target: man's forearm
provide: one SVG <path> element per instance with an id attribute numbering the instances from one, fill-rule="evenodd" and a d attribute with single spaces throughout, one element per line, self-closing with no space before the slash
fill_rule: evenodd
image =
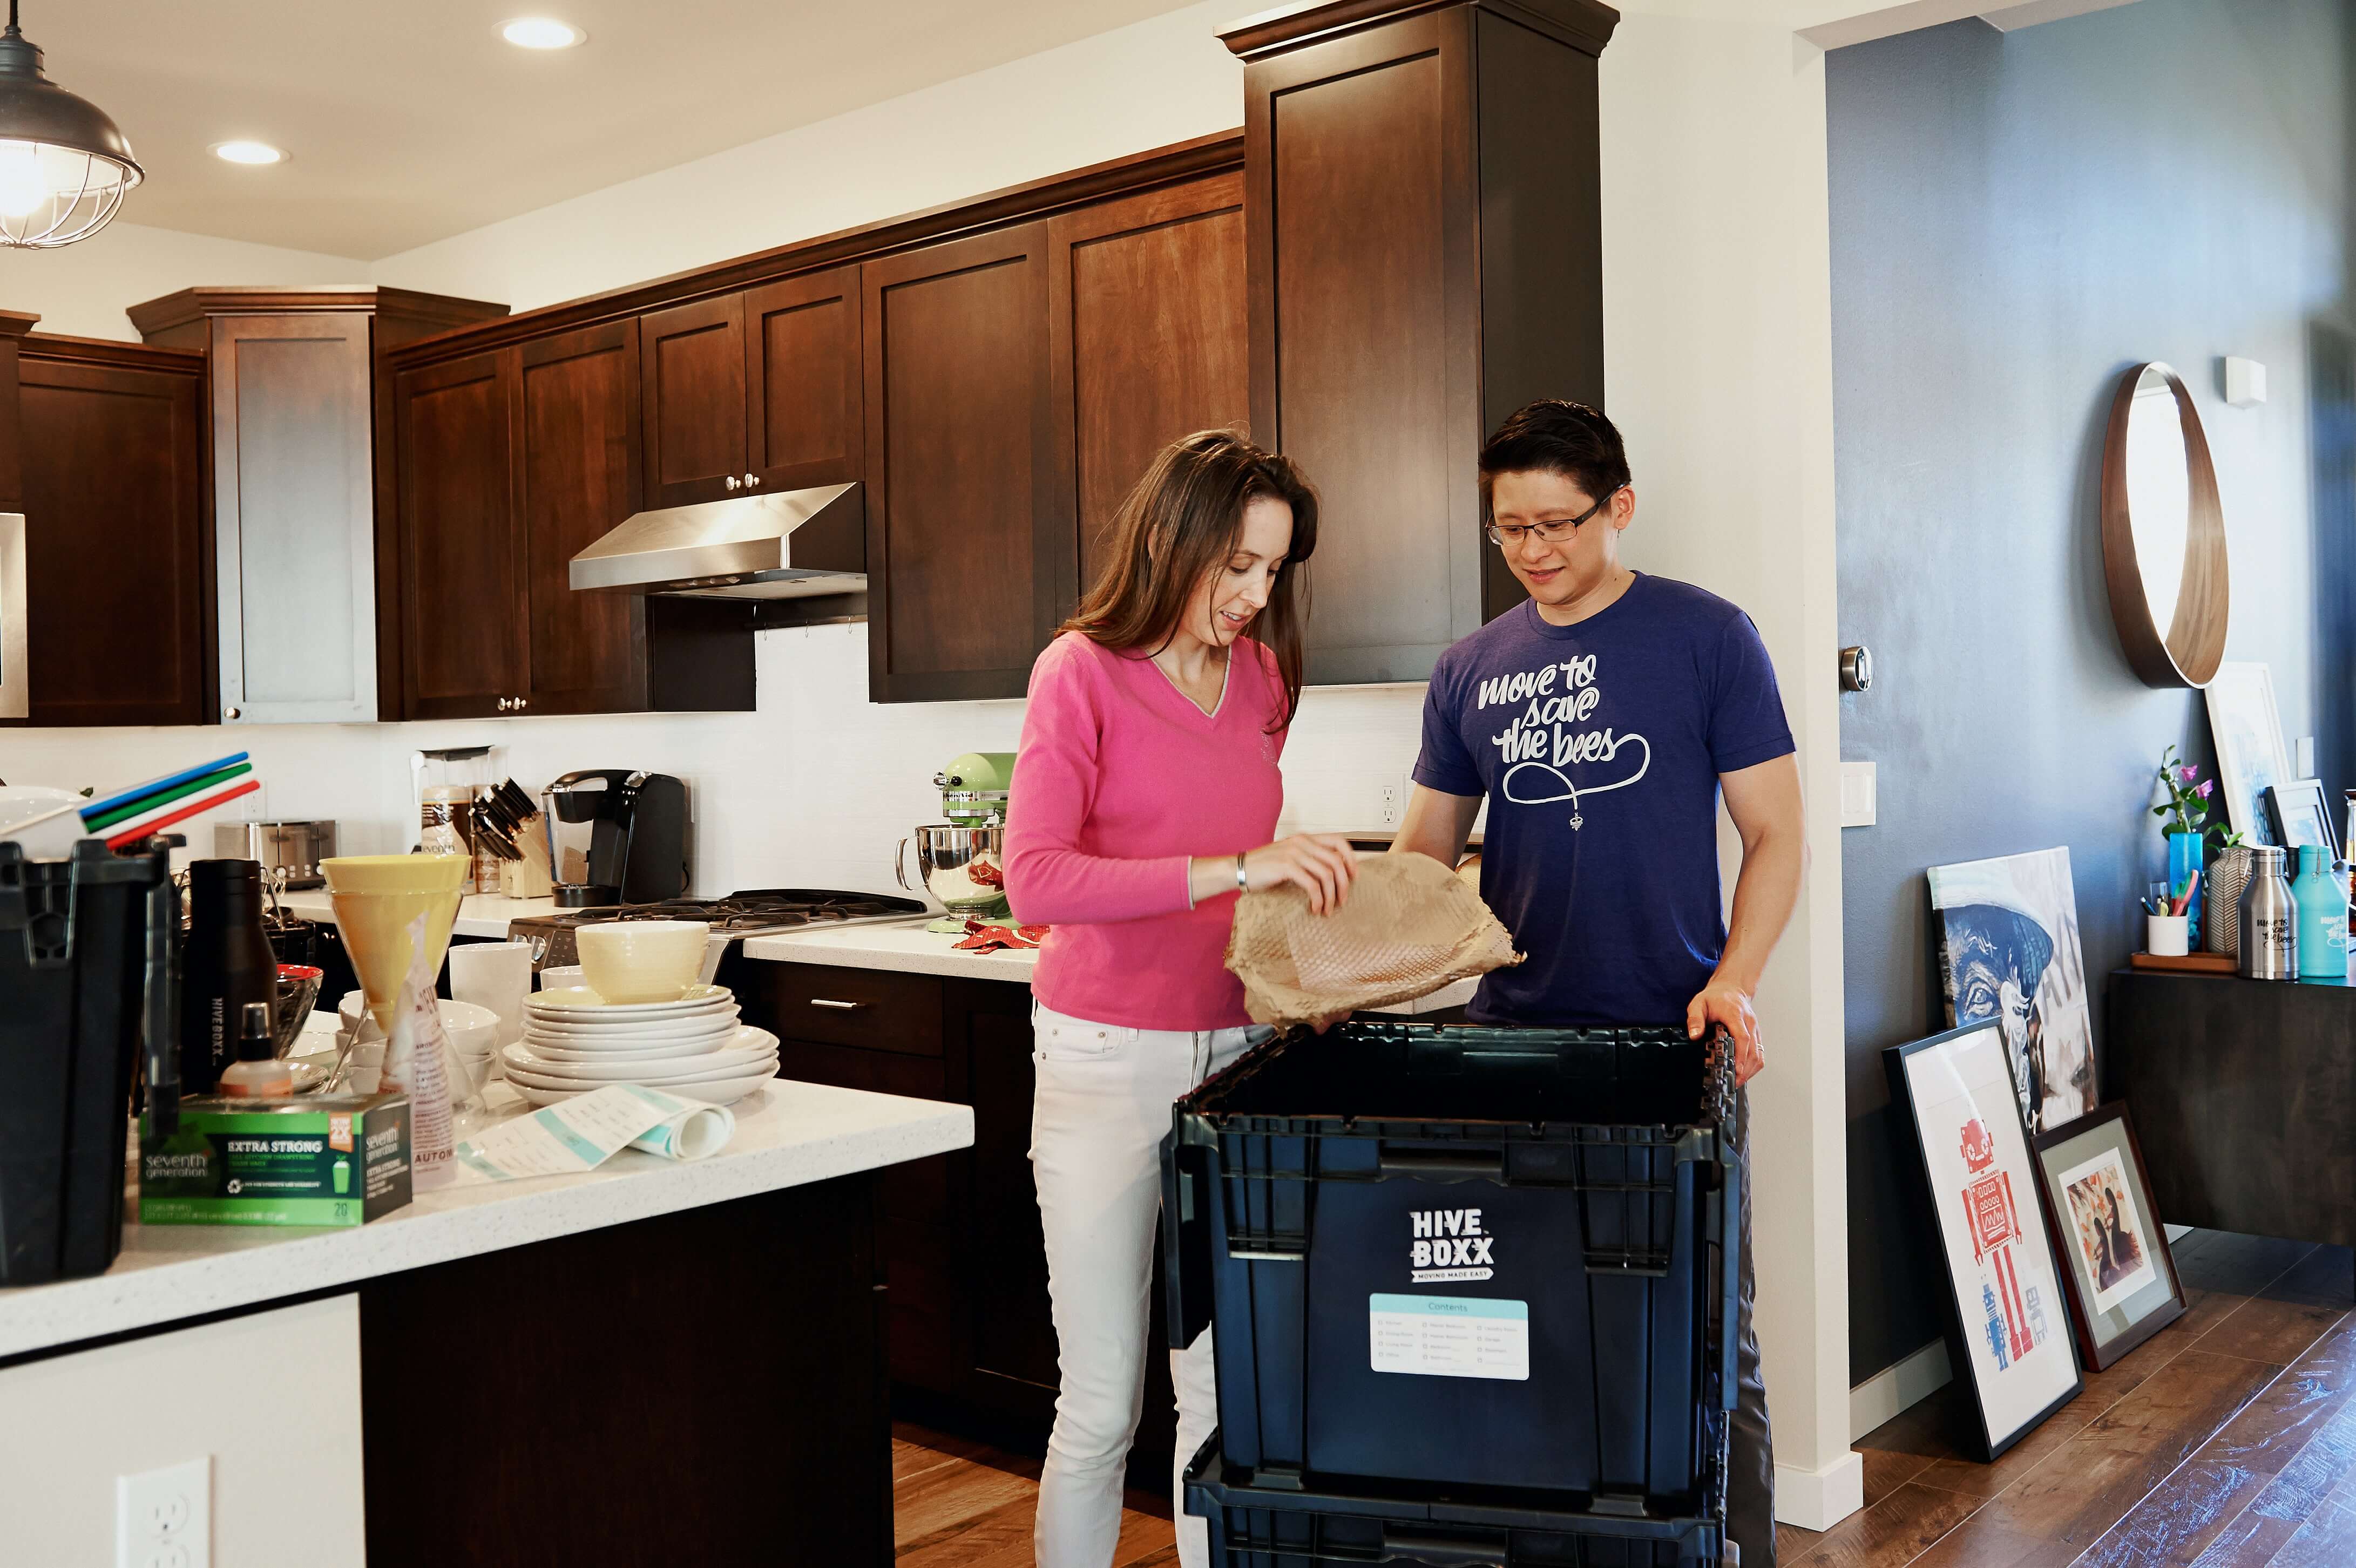
<path id="1" fill-rule="evenodd" d="M 1465 843 L 1480 805 L 1479 799 L 1447 795 L 1412 784 L 1403 818 L 1390 847 L 1390 853 L 1422 853 L 1452 869 L 1462 857 Z"/>
<path id="2" fill-rule="evenodd" d="M 1750 993 L 1754 993 L 1767 962 L 1795 906 L 1805 861 L 1804 834 L 1797 825 L 1787 830 L 1764 833 L 1746 848 L 1736 885 L 1728 942 L 1715 973 Z"/>

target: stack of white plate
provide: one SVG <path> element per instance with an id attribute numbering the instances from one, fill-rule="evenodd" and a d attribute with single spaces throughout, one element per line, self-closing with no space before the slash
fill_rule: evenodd
<path id="1" fill-rule="evenodd" d="M 620 1082 L 642 1084 L 684 1098 L 725 1104 L 750 1093 L 776 1076 L 778 1039 L 768 1031 L 740 1024 L 735 998 L 726 987 L 700 984 L 671 1001 L 628 1004 L 609 1003 L 584 987 L 538 992 L 526 998 L 523 1039 L 501 1051 L 507 1079 L 527 1100 L 541 1106 Z"/>

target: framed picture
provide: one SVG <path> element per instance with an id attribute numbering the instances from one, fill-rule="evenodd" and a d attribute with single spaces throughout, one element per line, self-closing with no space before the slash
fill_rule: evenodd
<path id="1" fill-rule="evenodd" d="M 1950 1028 L 1993 1019 L 2002 1032 L 2022 1117 L 2033 1131 L 2073 1121 L 2094 1108 L 2096 1078 L 2090 1011 L 2068 850 L 2057 849 L 1931 868 L 1927 873 L 1940 947 L 1940 971 Z"/>
<path id="2" fill-rule="evenodd" d="M 2082 1358 L 2095 1370 L 2104 1370 L 2186 1312 L 2184 1295 L 2151 1197 L 2140 1149 L 2123 1103 L 2111 1103 L 2077 1121 L 2035 1138 L 2040 1203 L 2062 1256 L 2071 1317 Z"/>
<path id="3" fill-rule="evenodd" d="M 2292 779 L 2268 666 L 2262 663 L 2228 662 L 2222 665 L 2204 694 L 2230 824 L 2249 843 L 2276 843 L 2264 797 L 2267 787 Z"/>
<path id="4" fill-rule="evenodd" d="M 2332 861 L 2341 858 L 2326 790 L 2319 779 L 2299 779 L 2270 785 L 2266 792 L 2266 801 L 2276 837 L 2274 841 L 2293 850 L 2290 869 L 2295 876 L 2297 869 L 2296 848 L 2311 845 L 2326 848 Z"/>
<path id="5" fill-rule="evenodd" d="M 2065 1319 L 2050 1235 L 2030 1196 L 2039 1178 L 2015 1097 L 2005 1038 L 1993 1021 L 1965 1026 L 1883 1053 L 1901 1141 L 1911 1129 L 1922 1203 L 1945 1272 L 1954 1315 L 1950 1327 L 1950 1363 L 1972 1392 L 1985 1460 L 1991 1461 L 2082 1392 L 2083 1378 Z"/>

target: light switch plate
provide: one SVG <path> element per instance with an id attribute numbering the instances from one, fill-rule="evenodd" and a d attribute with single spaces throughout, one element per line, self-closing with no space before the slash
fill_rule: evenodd
<path id="1" fill-rule="evenodd" d="M 117 1568 L 210 1568 L 209 1497 L 210 1458 L 205 1456 L 187 1462 L 117 1478 Z"/>
<path id="2" fill-rule="evenodd" d="M 1870 761 L 1845 761 L 1841 764 L 1841 825 L 1844 828 L 1875 826 L 1877 806 L 1877 764 Z"/>

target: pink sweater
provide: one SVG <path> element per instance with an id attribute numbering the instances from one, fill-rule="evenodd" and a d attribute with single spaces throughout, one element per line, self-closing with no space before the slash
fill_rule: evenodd
<path id="1" fill-rule="evenodd" d="M 1076 1018 L 1134 1028 L 1191 1031 L 1247 1025 L 1241 984 L 1223 967 L 1235 897 L 1226 892 L 1188 908 L 1188 859 L 1199 856 L 1231 856 L 1271 840 L 1283 795 L 1278 763 L 1284 736 L 1264 732 L 1283 701 L 1273 656 L 1248 638 L 1235 644 L 1226 691 L 1215 714 L 1205 715 L 1147 658 L 1110 652 L 1078 634 L 1066 634 L 1041 654 L 1032 675 L 1023 732 L 1012 786 L 1004 866 L 1009 900 L 1019 922 L 1052 925 L 1037 961 L 1033 993 L 1044 1007 Z"/>

